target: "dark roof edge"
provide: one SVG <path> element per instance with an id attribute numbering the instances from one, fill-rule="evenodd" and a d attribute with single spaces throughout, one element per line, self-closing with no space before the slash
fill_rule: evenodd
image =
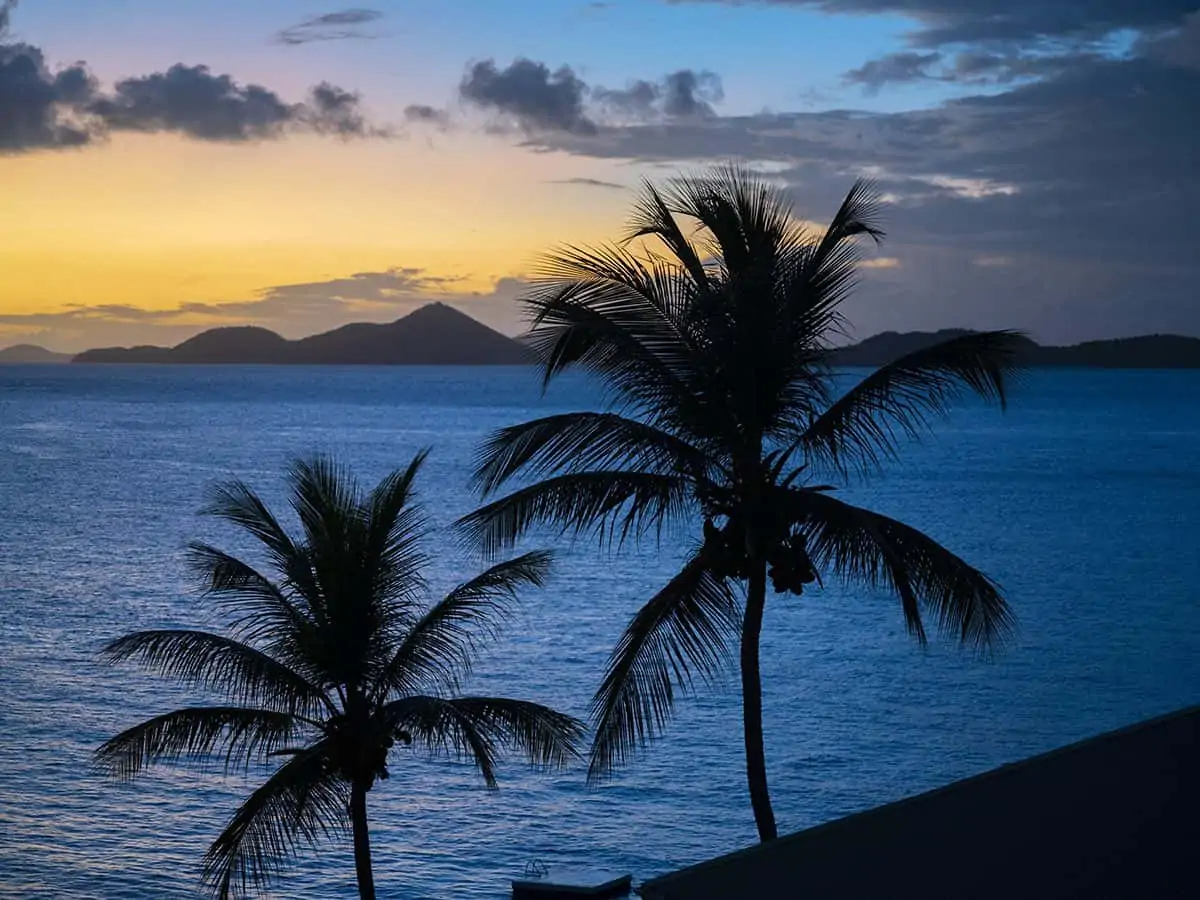
<path id="1" fill-rule="evenodd" d="M 677 877 L 694 875 L 699 872 L 748 856 L 818 833 L 841 829 L 882 814 L 953 791 L 961 787 L 984 781 L 1019 770 L 1114 739 L 1154 728 L 1164 723 L 1200 714 L 1200 705 L 1193 705 L 1096 735 L 1014 762 L 1004 764 L 976 775 L 970 776 L 924 792 L 823 823 L 789 834 L 766 845 L 760 843 L 647 880 L 638 887 L 638 894 L 645 900 L 668 900 L 669 894 L 661 892 L 660 887 L 667 888 Z"/>

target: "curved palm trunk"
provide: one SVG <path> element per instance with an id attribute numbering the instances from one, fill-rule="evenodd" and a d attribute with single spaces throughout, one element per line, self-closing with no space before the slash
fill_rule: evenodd
<path id="1" fill-rule="evenodd" d="M 740 666 L 741 671 L 747 779 L 752 807 L 760 839 L 764 842 L 777 838 L 777 828 L 769 795 L 763 738 L 762 693 L 759 657 L 759 646 L 766 596 L 766 562 L 754 559 L 748 585 L 746 606 L 741 639 Z"/>
<path id="2" fill-rule="evenodd" d="M 366 786 L 357 782 L 352 786 L 350 808 L 352 824 L 356 871 L 358 887 L 361 900 L 375 900 L 376 896 L 371 861 L 370 840 L 368 828 L 366 804 Z"/>

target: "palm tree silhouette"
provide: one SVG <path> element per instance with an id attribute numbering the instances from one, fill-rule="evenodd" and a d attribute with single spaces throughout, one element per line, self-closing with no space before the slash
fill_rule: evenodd
<path id="1" fill-rule="evenodd" d="M 618 543 L 674 520 L 702 524 L 703 538 L 679 572 L 637 612 L 616 644 L 592 706 L 595 729 L 588 778 L 603 779 L 664 727 L 677 696 L 710 677 L 739 651 L 748 788 L 759 835 L 765 842 L 778 834 L 767 783 L 763 743 L 759 643 L 769 577 L 776 592 L 799 593 L 823 571 L 897 593 L 908 629 L 924 643 L 923 609 L 965 642 L 987 646 L 1010 628 L 1010 612 L 995 583 L 926 535 L 904 524 L 837 499 L 828 481 L 875 470 L 897 451 L 899 438 L 918 435 L 963 387 L 1004 405 L 1006 380 L 1022 338 L 1012 331 L 966 334 L 897 359 L 840 393 L 828 360 L 832 339 L 844 332 L 839 306 L 853 286 L 861 237 L 880 240 L 879 199 L 870 183 L 856 182 L 824 233 L 811 233 L 794 219 L 786 197 L 766 183 L 731 165 L 710 174 L 677 179 L 661 190 L 645 185 L 625 242 L 592 250 L 569 246 L 546 259 L 525 300 L 533 320 L 529 339 L 546 383 L 573 366 L 597 375 L 613 399 L 608 411 L 555 415 L 500 430 L 480 449 L 475 478 L 486 499 L 519 474 L 539 480 L 492 501 L 459 523 L 489 553 L 511 544 L 540 522 Z M 745 585 L 744 604 L 732 585 Z"/>
<path id="2" fill-rule="evenodd" d="M 289 473 L 291 505 L 302 526 L 302 536 L 291 536 L 251 488 L 237 481 L 217 487 L 206 512 L 242 528 L 260 542 L 272 577 L 224 551 L 203 543 L 191 544 L 189 558 L 215 604 L 229 621 L 229 636 L 197 630 L 140 631 L 110 642 L 101 653 L 108 661 L 131 660 L 190 686 L 221 693 L 227 705 L 185 707 L 148 720 L 113 737 L 96 751 L 96 762 L 117 777 L 131 778 L 153 763 L 224 763 L 226 770 L 284 759 L 234 814 L 204 856 L 204 879 L 222 899 L 275 879 L 286 857 L 351 824 L 360 897 L 375 897 L 365 797 L 378 780 L 388 778 L 389 752 L 397 741 L 471 759 L 488 787 L 495 787 L 498 756 L 505 749 L 523 751 L 533 763 L 560 767 L 573 758 L 584 731 L 579 721 L 536 703 L 488 696 L 459 696 L 457 690 L 484 641 L 492 636 L 522 586 L 542 584 L 550 558 L 537 551 L 498 564 L 453 589 L 438 603 L 427 605 L 423 546 L 431 528 L 413 498 L 413 482 L 425 457 L 424 452 L 366 493 L 327 457 L 294 463 Z"/>

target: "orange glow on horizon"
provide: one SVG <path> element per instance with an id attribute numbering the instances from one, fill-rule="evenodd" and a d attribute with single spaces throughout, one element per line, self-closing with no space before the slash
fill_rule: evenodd
<path id="1" fill-rule="evenodd" d="M 4 159 L 6 215 L 0 223 L 0 314 L 17 316 L 57 312 L 72 306 L 118 305 L 160 310 L 191 302 L 216 303 L 251 299 L 270 286 L 327 280 L 396 267 L 421 268 L 429 275 L 458 277 L 454 290 L 487 292 L 499 278 L 521 275 L 539 253 L 562 241 L 593 242 L 614 236 L 630 199 L 624 192 L 566 187 L 548 182 L 581 174 L 579 162 L 558 154 L 533 154 L 498 140 L 469 135 L 351 143 L 314 139 L 237 146 L 209 144 L 157 135 L 122 137 L 102 147 L 67 152 L 37 153 Z"/>

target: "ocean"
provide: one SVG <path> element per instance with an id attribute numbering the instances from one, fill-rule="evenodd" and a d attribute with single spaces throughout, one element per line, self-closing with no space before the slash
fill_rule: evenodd
<path id="1" fill-rule="evenodd" d="M 106 780 L 90 770 L 89 754 L 101 741 L 146 716 L 198 699 L 132 667 L 101 667 L 94 654 L 105 640 L 140 627 L 213 624 L 183 569 L 183 547 L 194 538 L 244 552 L 242 536 L 196 514 L 211 483 L 236 475 L 280 504 L 287 461 L 315 451 L 336 453 L 368 483 L 432 446 L 420 494 L 441 525 L 474 508 L 466 480 L 474 448 L 491 429 L 551 412 L 593 407 L 600 396 L 585 380 L 567 380 L 542 397 L 534 374 L 526 369 L 78 367 L 0 367 L 0 896 L 64 900 L 198 897 L 199 857 L 254 782 L 162 768 L 129 785 Z M 763 644 L 767 760 L 780 831 L 789 832 L 912 794 L 1097 733 L 1200 701 L 1200 372 L 1055 370 L 1028 373 L 1006 414 L 966 401 L 927 440 L 906 447 L 884 476 L 848 486 L 845 497 L 923 528 L 1002 583 L 1020 624 L 1011 644 L 987 658 L 938 639 L 923 651 L 905 634 L 897 602 L 871 591 L 829 583 L 822 591 L 769 599 Z M 501 898 L 531 859 L 556 870 L 580 865 L 645 878 L 749 844 L 756 839 L 744 782 L 738 701 L 732 676 L 726 688 L 682 702 L 666 736 L 604 787 L 587 789 L 582 768 L 546 776 L 515 762 L 502 768 L 500 791 L 487 792 L 468 766 L 403 750 L 393 756 L 392 777 L 369 794 L 376 880 L 381 898 Z M 669 576 L 681 556 L 685 536 L 672 534 L 613 555 L 585 542 L 557 542 L 561 557 L 550 585 L 525 597 L 520 614 L 482 663 L 468 688 L 537 700 L 583 715 L 616 637 L 638 604 Z M 356 897 L 350 845 L 345 841 L 305 854 L 269 896 L 282 898 Z M 480 565 L 447 533 L 434 543 L 434 582 L 445 588 Z"/>

